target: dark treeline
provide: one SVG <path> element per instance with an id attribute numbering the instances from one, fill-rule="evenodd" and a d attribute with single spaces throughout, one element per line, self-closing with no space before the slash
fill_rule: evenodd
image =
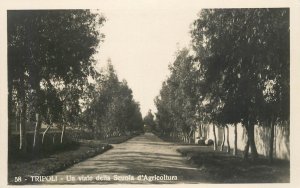
<path id="1" fill-rule="evenodd" d="M 9 145 L 14 129 L 19 136 L 19 151 L 26 153 L 28 149 L 38 151 L 46 133 L 54 126 L 61 131 L 60 143 L 63 143 L 65 132 L 74 130 L 87 132 L 97 139 L 101 139 L 114 136 L 127 135 L 137 131 L 142 131 L 143 123 L 138 102 L 133 101 L 132 92 L 125 81 L 119 81 L 112 65 L 108 64 L 108 69 L 102 72 L 95 70 L 95 61 L 93 57 L 104 37 L 100 30 L 105 20 L 104 16 L 85 10 L 12 10 L 7 12 L 8 22 L 8 89 Z M 31 147 L 27 144 L 26 133 L 33 130 L 32 143 Z M 42 125 L 47 125 L 41 136 Z"/>
<path id="2" fill-rule="evenodd" d="M 201 11 L 198 18 L 193 23 L 191 31 L 192 42 L 191 43 L 192 49 L 183 49 L 177 52 L 175 62 L 169 67 L 171 74 L 163 84 L 159 95 L 155 100 L 157 110 L 155 131 L 164 136 L 178 138 L 188 142 L 197 126 L 201 128 L 205 125 L 213 126 L 214 131 L 216 126 L 222 127 L 228 130 L 228 126 L 235 126 L 235 130 L 238 123 L 242 124 L 246 131 L 248 140 L 244 150 L 244 157 L 248 159 L 248 152 L 251 147 L 251 154 L 254 159 L 258 157 L 254 137 L 254 125 L 270 127 L 269 154 L 270 159 L 273 160 L 274 125 L 289 125 L 289 105 L 290 101 L 289 72 L 289 45 L 289 9 L 206 9 Z M 215 150 L 217 147 L 215 138 Z"/>

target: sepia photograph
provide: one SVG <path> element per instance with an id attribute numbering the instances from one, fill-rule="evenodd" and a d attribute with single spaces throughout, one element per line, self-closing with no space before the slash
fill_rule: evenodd
<path id="1" fill-rule="evenodd" d="M 167 7 L 147 1 L 144 6 L 136 6 L 110 4 L 102 7 L 100 3 L 93 8 L 9 8 L 5 9 L 7 27 L 6 31 L 6 84 L 7 124 L 6 141 L 7 170 L 6 185 L 69 185 L 94 184 L 98 185 L 119 184 L 230 184 L 291 183 L 290 155 L 291 115 L 290 47 L 291 7 L 218 7 L 214 8 L 185 3 Z"/>

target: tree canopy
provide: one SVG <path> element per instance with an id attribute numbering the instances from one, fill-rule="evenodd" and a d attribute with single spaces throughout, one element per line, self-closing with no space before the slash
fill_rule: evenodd
<path id="1" fill-rule="evenodd" d="M 8 32 L 8 87 L 9 123 L 11 131 L 12 124 L 18 124 L 20 128 L 20 149 L 26 151 L 26 124 L 35 123 L 33 149 L 37 145 L 42 124 L 55 125 L 62 130 L 61 143 L 63 139 L 65 128 L 82 130 L 86 129 L 95 130 L 95 137 L 101 138 L 118 134 L 124 134 L 128 132 L 141 131 L 142 119 L 138 103 L 133 100 L 132 92 L 125 81 L 120 82 L 111 64 L 109 64 L 107 72 L 103 73 L 96 70 L 94 56 L 104 38 L 101 29 L 106 19 L 101 15 L 88 10 L 9 10 L 7 14 Z"/>
<path id="2" fill-rule="evenodd" d="M 171 76 L 163 83 L 160 94 L 155 100 L 158 111 L 156 115 L 159 126 L 163 128 L 162 132 L 171 132 L 175 130 L 178 134 L 189 131 L 195 124 L 210 123 L 220 126 L 241 123 L 246 128 L 248 140 L 245 150 L 247 156 L 249 145 L 254 157 L 257 157 L 254 139 L 254 125 L 270 126 L 276 122 L 289 121 L 289 10 L 282 8 L 261 9 L 204 9 L 200 12 L 198 17 L 193 23 L 191 31 L 192 42 L 191 40 L 192 49 L 188 50 L 184 49 L 178 53 L 174 62 L 170 67 Z"/>

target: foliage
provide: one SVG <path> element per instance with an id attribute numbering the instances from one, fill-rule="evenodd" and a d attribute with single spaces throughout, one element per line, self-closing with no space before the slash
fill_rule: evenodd
<path id="1" fill-rule="evenodd" d="M 173 64 L 169 67 L 171 74 L 167 81 L 163 83 L 163 86 L 160 92 L 160 96 L 155 99 L 155 103 L 158 110 L 156 115 L 159 127 L 163 129 L 164 132 L 172 132 L 183 133 L 181 137 L 189 137 L 194 129 L 195 130 L 196 107 L 198 99 L 197 92 L 197 80 L 195 80 L 196 74 L 195 64 L 192 57 L 187 49 L 183 49 L 178 51 L 176 55 L 176 59 Z"/>
<path id="2" fill-rule="evenodd" d="M 148 127 L 150 131 L 157 131 L 157 129 L 156 124 L 154 120 L 154 116 L 151 111 L 152 110 L 149 110 L 146 116 L 143 118 L 144 126 L 147 126 Z"/>
<path id="3" fill-rule="evenodd" d="M 278 109 L 286 113 L 289 113 L 288 107 L 289 103 L 289 43 L 289 23 L 288 19 L 289 13 L 287 9 L 222 9 L 212 10 L 208 9 L 201 12 L 199 19 L 194 22 L 194 28 L 192 31 L 193 45 L 196 52 L 196 57 L 201 63 L 201 68 L 205 75 L 205 84 L 208 94 L 219 97 L 214 100 L 222 106 L 223 116 L 223 121 L 229 123 L 235 123 L 242 120 L 245 125 L 248 120 L 255 122 L 263 116 L 263 112 L 270 112 L 264 108 L 264 104 L 268 102 L 268 95 L 277 93 L 277 97 L 272 100 L 283 101 Z M 276 85 L 271 86 L 270 82 Z M 277 78 L 282 80 L 277 82 Z"/>
<path id="4" fill-rule="evenodd" d="M 140 111 L 139 104 L 133 100 L 132 91 L 128 86 L 126 81 L 124 80 L 120 82 L 111 63 L 108 63 L 107 67 L 102 74 L 102 78 L 95 82 L 92 87 L 96 89 L 94 92 L 93 97 L 86 109 L 83 113 L 82 117 L 85 121 L 88 129 L 91 129 L 94 133 L 95 138 L 106 138 L 112 136 L 118 136 L 127 134 L 129 132 L 138 131 L 142 131 L 143 125 L 142 117 Z"/>
<path id="5" fill-rule="evenodd" d="M 200 12 L 198 18 L 193 23 L 191 33 L 193 50 L 189 52 L 185 49 L 177 53 L 175 62 L 170 66 L 171 75 L 163 84 L 159 96 L 154 100 L 157 108 L 156 120 L 161 129 L 162 134 L 167 135 L 175 131 L 177 135 L 185 134 L 198 124 L 212 124 L 220 126 L 226 126 L 232 124 L 242 123 L 246 129 L 248 137 L 248 142 L 245 149 L 247 156 L 250 145 L 253 157 L 256 157 L 256 149 L 254 139 L 254 124 L 268 126 L 273 125 L 275 121 L 289 121 L 289 10 L 284 8 L 260 9 L 205 9 Z"/>
<path id="6" fill-rule="evenodd" d="M 100 137 L 116 134 L 124 134 L 128 131 L 142 130 L 142 119 L 138 103 L 133 100 L 132 92 L 125 81 L 119 82 L 112 65 L 109 65 L 107 74 L 102 74 L 95 69 L 95 61 L 93 57 L 104 37 L 100 30 L 105 21 L 104 17 L 89 10 L 11 10 L 7 12 L 8 21 L 8 85 L 9 125 L 11 130 L 13 124 L 17 124 L 22 131 L 20 135 L 20 149 L 26 147 L 26 124 L 35 123 L 35 129 L 34 144 L 38 138 L 42 124 L 55 125 L 62 129 L 62 140 L 65 128 L 87 131 Z"/>

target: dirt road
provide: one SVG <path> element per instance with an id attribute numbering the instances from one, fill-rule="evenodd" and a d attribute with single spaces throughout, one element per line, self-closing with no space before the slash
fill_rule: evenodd
<path id="1" fill-rule="evenodd" d="M 113 149 L 97 156 L 89 159 L 54 175 L 57 180 L 55 183 L 63 184 L 67 183 L 76 184 L 80 183 L 84 184 L 89 183 L 101 184 L 120 183 L 141 183 L 145 184 L 168 183 L 203 183 L 206 181 L 201 178 L 201 172 L 196 168 L 188 164 L 184 158 L 176 151 L 177 146 L 172 143 L 165 142 L 149 132 L 144 135 L 141 135 L 121 144 L 113 145 Z"/>

